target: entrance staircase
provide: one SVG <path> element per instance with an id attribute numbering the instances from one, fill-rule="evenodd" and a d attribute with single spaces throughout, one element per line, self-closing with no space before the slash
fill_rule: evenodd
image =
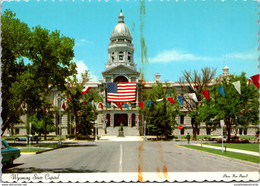
<path id="1" fill-rule="evenodd" d="M 118 131 L 119 127 L 107 127 L 107 134 L 105 134 L 104 129 L 99 128 L 99 135 L 102 136 L 118 136 Z M 124 135 L 127 136 L 139 136 L 139 132 L 137 128 L 135 127 L 123 127 L 124 129 Z"/>

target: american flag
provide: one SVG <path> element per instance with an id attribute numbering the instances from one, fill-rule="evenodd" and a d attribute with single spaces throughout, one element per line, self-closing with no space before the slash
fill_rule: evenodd
<path id="1" fill-rule="evenodd" d="M 135 101 L 136 97 L 136 82 L 124 83 L 119 82 L 117 83 L 107 83 L 107 101 L 109 102 L 113 102 L 122 103 L 131 102 Z"/>

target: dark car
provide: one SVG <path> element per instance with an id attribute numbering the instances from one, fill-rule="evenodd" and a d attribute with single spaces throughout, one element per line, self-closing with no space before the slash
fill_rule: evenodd
<path id="1" fill-rule="evenodd" d="M 17 148 L 11 148 L 5 140 L 2 140 L 1 145 L 2 162 L 2 164 L 6 164 L 13 165 L 13 161 L 19 157 L 20 157 L 20 150 Z"/>

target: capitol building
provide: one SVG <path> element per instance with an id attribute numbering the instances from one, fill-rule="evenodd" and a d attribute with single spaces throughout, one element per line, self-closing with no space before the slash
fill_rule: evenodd
<path id="1" fill-rule="evenodd" d="M 89 86 L 92 89 L 96 89 L 103 98 L 103 108 L 98 107 L 98 113 L 97 120 L 95 121 L 98 127 L 98 136 L 108 135 L 111 136 L 117 136 L 120 123 L 124 125 L 125 136 L 134 136 L 143 135 L 144 128 L 145 124 L 144 117 L 139 110 L 138 102 L 144 102 L 142 93 L 145 89 L 149 89 L 158 82 L 163 83 L 160 79 L 160 74 L 154 74 L 154 80 L 147 81 L 143 85 L 140 72 L 137 69 L 134 59 L 134 54 L 135 50 L 132 36 L 128 27 L 125 23 L 124 16 L 121 10 L 118 18 L 118 22 L 113 29 L 108 47 L 108 59 L 106 65 L 104 62 L 104 70 L 102 73 L 102 78 L 97 82 L 87 82 L 85 86 Z M 133 101 L 129 101 L 126 107 L 122 102 L 122 108 L 117 107 L 112 105 L 108 97 L 109 93 L 107 86 L 108 83 L 120 83 L 129 83 L 136 86 L 135 93 Z M 183 129 L 180 131 L 176 127 L 173 133 L 175 135 L 181 134 L 186 135 L 188 132 L 192 134 L 191 118 L 189 116 L 189 111 L 183 107 L 179 110 L 183 113 L 175 119 L 178 125 L 182 125 Z M 62 135 L 74 134 L 75 130 L 72 124 L 74 119 L 72 113 L 63 113 L 61 121 Z M 14 135 L 27 135 L 26 126 L 25 128 L 29 116 L 25 115 L 20 117 L 23 123 L 14 125 L 12 131 Z M 213 131 L 205 125 L 207 124 L 201 123 L 197 131 L 197 135 L 221 135 L 221 129 L 220 127 Z M 250 126 L 246 128 L 238 128 L 238 134 L 243 135 L 255 135 L 257 126 Z M 170 89 L 174 89 L 177 94 L 181 92 L 181 86 L 179 82 L 170 82 L 167 82 Z M 58 106 L 58 92 L 54 90 L 50 95 L 50 99 L 52 99 L 54 105 Z M 229 76 L 229 70 L 227 66 L 223 68 L 223 73 L 219 76 Z M 104 129 L 105 121 L 107 121 L 107 133 L 105 134 Z M 55 125 L 58 126 L 58 112 L 55 119 Z M 6 136 L 11 134 L 10 129 L 5 132 Z M 186 86 L 187 94 L 188 92 L 188 83 L 184 87 Z M 213 80 L 211 84 L 214 84 L 215 80 Z"/>

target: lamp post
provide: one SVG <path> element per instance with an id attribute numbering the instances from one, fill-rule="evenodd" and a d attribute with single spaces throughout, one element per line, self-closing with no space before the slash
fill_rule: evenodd
<path id="1" fill-rule="evenodd" d="M 62 145 L 61 140 L 61 120 L 62 122 L 61 117 L 61 101 L 62 103 L 61 91 L 59 94 L 60 97 L 58 98 L 59 102 L 59 140 L 58 145 L 61 146 Z"/>
<path id="2" fill-rule="evenodd" d="M 223 133 L 224 124 L 224 120 L 220 120 L 220 125 L 222 129 L 222 154 L 223 152 L 223 142 L 224 138 Z"/>
<path id="3" fill-rule="evenodd" d="M 97 141 L 97 122 L 95 120 L 95 141 Z"/>

